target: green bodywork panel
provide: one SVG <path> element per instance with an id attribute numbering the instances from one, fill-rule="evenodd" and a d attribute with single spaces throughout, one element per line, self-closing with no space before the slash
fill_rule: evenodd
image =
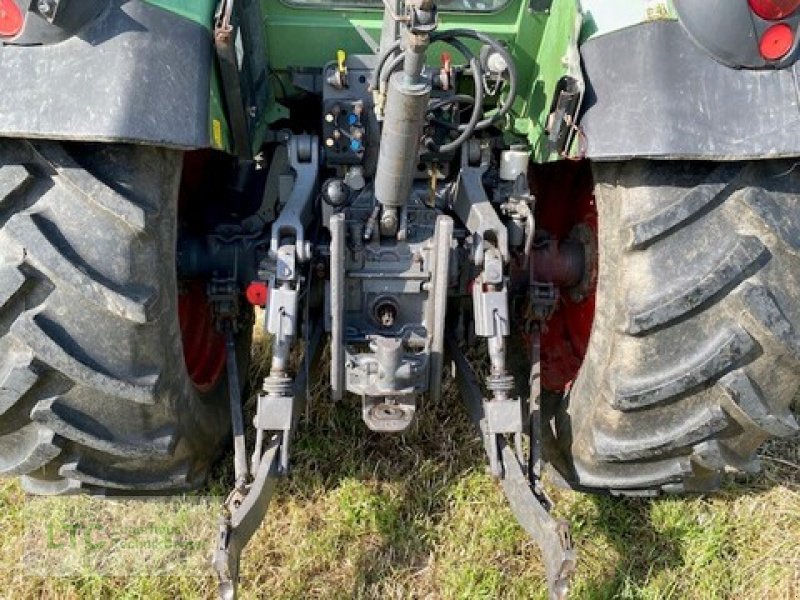
<path id="1" fill-rule="evenodd" d="M 493 13 L 456 13 L 442 12 L 440 29 L 467 28 L 479 30 L 506 43 L 514 56 L 519 74 L 519 94 L 505 127 L 509 134 L 525 137 L 531 146 L 534 160 L 542 163 L 563 158 L 548 148 L 544 131 L 557 83 L 565 74 L 580 75 L 579 67 L 576 63 L 580 18 L 578 0 L 554 0 L 548 11 L 534 11 L 529 8 L 530 0 L 513 0 L 505 8 Z M 372 53 L 364 35 L 377 43 L 380 38 L 383 13 L 381 9 L 324 9 L 292 7 L 278 0 L 261 0 L 268 48 L 268 58 L 273 79 L 280 78 L 284 88 L 289 88 L 289 70 L 299 68 L 320 69 L 335 58 L 338 49 L 350 54 Z M 210 146 L 230 152 L 230 138 L 218 76 L 215 67 L 210 94 L 211 120 L 209 127 Z M 150 3 L 207 26 L 211 31 L 217 0 L 145 0 Z M 283 115 L 279 105 L 264 117 L 257 131 L 266 132 L 265 125 Z M 429 52 L 429 61 L 435 66 L 446 47 L 433 46 Z"/>
<path id="2" fill-rule="evenodd" d="M 165 9 L 209 28 L 212 26 L 213 16 L 217 4 L 217 0 L 144 0 L 148 3 Z"/>

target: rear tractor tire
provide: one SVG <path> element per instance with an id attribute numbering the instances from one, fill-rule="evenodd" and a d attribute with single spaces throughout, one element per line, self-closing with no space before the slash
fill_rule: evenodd
<path id="1" fill-rule="evenodd" d="M 230 429 L 221 359 L 217 356 L 194 365 L 193 374 L 206 370 L 204 382 L 191 377 L 184 359 L 175 264 L 178 200 L 183 153 L 151 147 L 0 140 L 0 475 L 21 475 L 24 490 L 37 494 L 59 494 L 79 490 L 157 492 L 185 490 L 202 484 Z M 197 331 L 183 329 L 194 351 L 219 348 L 219 340 L 197 340 Z M 246 358 L 249 339 L 243 335 L 241 345 Z"/>
<path id="2" fill-rule="evenodd" d="M 563 457 L 568 457 L 561 473 L 573 487 L 625 495 L 653 495 L 664 492 L 704 492 L 718 488 L 722 472 L 751 472 L 758 468 L 754 453 L 766 439 L 796 435 L 799 426 L 790 409 L 800 384 L 800 170 L 790 160 L 746 163 L 632 162 L 594 166 L 599 226 L 599 273 L 595 316 L 586 358 L 556 420 L 555 430 Z"/>

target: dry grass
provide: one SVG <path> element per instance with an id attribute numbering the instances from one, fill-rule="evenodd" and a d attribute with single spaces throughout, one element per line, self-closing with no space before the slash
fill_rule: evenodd
<path id="1" fill-rule="evenodd" d="M 304 598 L 546 598 L 543 573 L 537 550 L 517 526 L 496 483 L 486 472 L 482 451 L 451 392 L 447 405 L 425 407 L 413 429 L 400 437 L 369 433 L 360 421 L 358 405 L 316 402 L 310 420 L 303 423 L 294 447 L 292 475 L 280 487 L 267 519 L 245 554 L 242 597 Z M 623 500 L 556 491 L 559 513 L 571 520 L 580 562 L 574 598 L 800 598 L 800 458 L 797 443 L 775 443 L 763 450 L 763 474 L 728 486 L 719 496 L 681 499 Z M 24 498 L 15 482 L 4 482 L 0 488 L 0 524 L 5 535 L 1 552 L 0 588 L 7 597 L 118 598 L 214 597 L 214 580 L 195 571 L 158 576 L 105 577 L 91 572 L 71 577 L 31 577 L 19 566 L 20 538 L 24 529 Z M 220 491 L 230 473 L 225 466 L 215 475 L 215 490 Z M 264 362 L 263 341 L 258 341 L 256 365 Z M 325 386 L 322 374 L 316 385 Z"/>

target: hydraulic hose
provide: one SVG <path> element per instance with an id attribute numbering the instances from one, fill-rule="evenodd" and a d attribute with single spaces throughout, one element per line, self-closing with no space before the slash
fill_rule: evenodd
<path id="1" fill-rule="evenodd" d="M 464 94 L 457 94 L 450 97 L 436 99 L 431 102 L 428 108 L 429 112 L 437 110 L 452 104 L 465 104 L 474 105 L 474 97 Z M 443 121 L 434 121 L 440 123 L 446 123 Z"/>
<path id="2" fill-rule="evenodd" d="M 391 56 L 395 53 L 401 50 L 402 41 L 400 38 L 380 53 L 375 69 L 372 74 L 371 87 L 375 90 L 379 89 L 382 73 L 386 64 Z M 386 79 L 388 81 L 388 75 Z"/>
<path id="3" fill-rule="evenodd" d="M 398 70 L 403 64 L 405 60 L 405 53 L 401 53 L 396 56 L 383 70 L 380 76 L 380 84 L 381 88 L 386 86 L 392 74 Z"/>
<path id="4" fill-rule="evenodd" d="M 518 92 L 518 74 L 512 57 L 506 48 L 493 38 L 477 31 L 465 29 L 456 29 L 431 34 L 431 42 L 443 42 L 453 47 L 468 59 L 475 85 L 475 95 L 472 113 L 469 122 L 457 126 L 444 122 L 434 121 L 438 124 L 459 131 L 460 135 L 451 142 L 438 146 L 429 138 L 425 144 L 428 150 L 437 153 L 448 153 L 454 151 L 470 138 L 475 132 L 486 129 L 504 118 L 510 112 Z M 482 120 L 484 95 L 483 74 L 480 62 L 464 43 L 458 38 L 468 38 L 486 44 L 501 56 L 507 65 L 509 86 L 507 96 L 495 114 Z M 406 52 L 400 52 L 389 62 L 390 57 L 402 49 L 402 42 L 398 39 L 380 54 L 371 81 L 374 90 L 385 89 L 391 75 L 405 62 Z"/>
<path id="5" fill-rule="evenodd" d="M 455 151 L 473 135 L 477 129 L 481 117 L 484 97 L 484 92 L 482 83 L 483 73 L 480 65 L 480 61 L 471 53 L 467 46 L 454 37 L 453 39 L 441 40 L 453 47 L 463 55 L 469 59 L 473 77 L 475 84 L 475 95 L 473 109 L 469 122 L 465 125 L 459 136 L 451 142 L 438 146 L 430 139 L 426 140 L 425 144 L 426 148 L 432 152 L 443 154 Z"/>
<path id="6" fill-rule="evenodd" d="M 491 37 L 477 31 L 465 29 L 456 29 L 433 34 L 431 42 L 440 41 L 448 42 L 452 39 L 465 37 L 479 41 L 489 46 L 499 54 L 505 60 L 509 74 L 509 88 L 507 97 L 498 110 L 492 117 L 483 120 L 476 125 L 475 130 L 484 130 L 504 118 L 511 109 L 518 93 L 518 73 L 512 57 L 505 47 Z M 482 80 L 476 83 L 482 86 Z"/>

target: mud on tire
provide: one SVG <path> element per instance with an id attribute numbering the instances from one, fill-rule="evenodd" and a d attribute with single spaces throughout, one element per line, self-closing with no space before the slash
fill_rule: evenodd
<path id="1" fill-rule="evenodd" d="M 175 260 L 177 199 L 183 154 L 173 151 L 144 147 L 1 140 L 0 145 L 0 475 L 23 475 L 23 487 L 31 493 L 50 494 L 87 489 L 159 491 L 186 489 L 200 485 L 229 428 L 222 383 L 207 394 L 199 394 L 188 377 L 183 358 L 177 307 Z"/>
<path id="2" fill-rule="evenodd" d="M 586 359 L 555 425 L 563 454 L 570 457 L 563 474 L 576 487 L 629 495 L 712 490 L 719 486 L 722 472 L 757 470 L 756 450 L 767 438 L 795 436 L 799 428 L 790 408 L 800 383 L 800 170 L 793 162 L 705 163 L 635 161 L 594 166 L 599 220 L 600 267 L 596 314 Z"/>

